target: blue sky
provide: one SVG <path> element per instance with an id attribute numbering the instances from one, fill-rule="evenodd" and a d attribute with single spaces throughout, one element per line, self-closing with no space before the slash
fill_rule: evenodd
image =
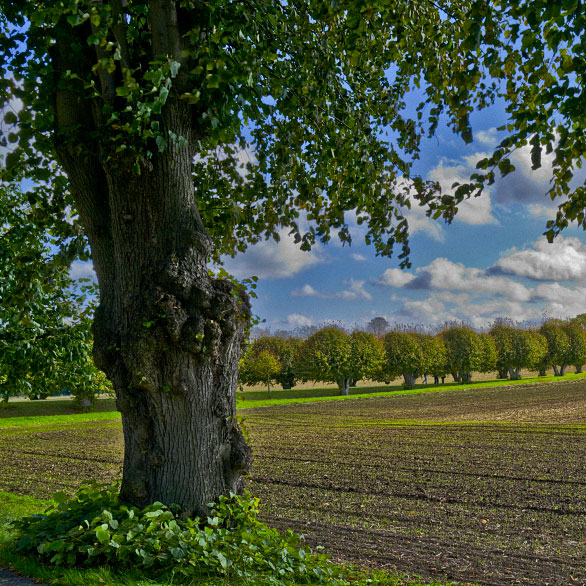
<path id="1" fill-rule="evenodd" d="M 559 201 L 552 202 L 547 195 L 550 174 L 549 159 L 544 155 L 542 169 L 532 172 L 529 151 L 521 149 L 511 157 L 518 171 L 492 185 L 480 198 L 465 202 L 452 225 L 428 219 L 422 208 L 414 208 L 408 215 L 411 231 L 411 270 L 400 271 L 397 259 L 376 257 L 373 248 L 364 245 L 362 229 L 351 221 L 353 245 L 344 247 L 334 242 L 317 246 L 310 252 L 300 252 L 284 231 L 280 243 L 262 242 L 226 263 L 226 268 L 239 278 L 259 276 L 257 299 L 253 300 L 253 312 L 265 322 L 261 327 L 290 330 L 299 326 L 338 322 L 349 328 L 364 326 L 372 317 L 383 316 L 391 323 L 411 323 L 437 325 L 449 320 L 464 320 L 479 328 L 485 328 L 497 317 L 536 321 L 549 317 L 570 317 L 586 311 L 586 239 L 584 231 L 571 227 L 551 245 L 542 236 L 547 220 L 555 215 Z M 496 128 L 503 121 L 502 112 L 495 110 L 474 116 L 475 140 L 469 146 L 445 128 L 427 142 L 416 168 L 417 173 L 440 182 L 447 190 L 455 180 L 466 180 L 474 168 L 475 162 L 496 145 L 499 137 Z"/>

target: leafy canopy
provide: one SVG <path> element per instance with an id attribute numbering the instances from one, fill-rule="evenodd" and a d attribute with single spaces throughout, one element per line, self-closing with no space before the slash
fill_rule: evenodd
<path id="1" fill-rule="evenodd" d="M 0 49 L 5 57 L 0 78 L 0 103 L 4 104 L 4 135 L 0 146 L 8 149 L 4 179 L 18 181 L 24 176 L 44 185 L 31 190 L 39 195 L 35 205 L 48 206 L 51 191 L 63 192 L 66 182 L 52 147 L 62 140 L 99 154 L 106 163 L 132 165 L 140 173 L 154 152 L 176 148 L 187 140 L 162 123 L 161 114 L 172 97 L 188 105 L 197 154 L 192 171 L 198 208 L 216 246 L 214 255 L 231 254 L 264 237 L 279 238 L 282 229 L 290 231 L 303 250 L 336 234 L 345 243 L 352 241 L 347 223 L 351 216 L 366 227 L 366 241 L 373 244 L 378 254 L 390 255 L 396 244 L 401 244 L 403 264 L 408 264 L 407 211 L 414 193 L 427 202 L 438 186 L 411 176 L 412 161 L 417 158 L 422 137 L 434 133 L 441 118 L 468 142 L 472 138 L 469 113 L 490 103 L 497 91 L 495 84 L 480 83 L 482 56 L 478 54 L 479 26 L 491 43 L 499 35 L 498 18 L 491 25 L 489 5 L 475 1 L 442 3 L 395 0 L 284 3 L 276 0 L 207 3 L 131 0 L 64 0 L 52 3 L 28 0 L 16 4 L 2 0 L 0 4 Z M 88 119 L 62 126 L 63 113 L 55 109 L 55 89 L 67 88 L 87 101 Z M 71 69 L 57 70 L 53 57 L 61 45 L 71 52 Z M 175 15 L 167 22 L 170 42 L 162 40 L 157 19 L 164 13 Z"/>

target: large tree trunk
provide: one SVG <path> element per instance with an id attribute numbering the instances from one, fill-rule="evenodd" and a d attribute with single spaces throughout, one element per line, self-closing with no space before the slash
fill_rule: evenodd
<path id="1" fill-rule="evenodd" d="M 205 504 L 230 491 L 242 492 L 242 475 L 250 467 L 251 455 L 235 419 L 235 395 L 239 354 L 249 313 L 248 300 L 228 282 L 210 279 L 206 266 L 209 245 L 196 211 L 188 155 L 181 157 L 174 151 L 154 156 L 152 169 L 144 169 L 140 176 L 120 174 L 118 170 L 107 174 L 112 222 L 111 247 L 98 236 L 89 232 L 95 267 L 100 283 L 101 297 L 94 328 L 96 365 L 105 371 L 115 387 L 118 407 L 122 414 L 125 448 L 121 497 L 140 507 L 156 501 L 180 504 L 185 515 L 205 514 Z"/>
<path id="2" fill-rule="evenodd" d="M 348 395 L 349 393 L 350 382 L 350 378 L 341 378 L 343 379 L 339 379 L 337 383 L 338 385 L 340 395 Z"/>
<path id="3" fill-rule="evenodd" d="M 414 388 L 416 383 L 417 375 L 416 373 L 403 372 L 404 384 L 405 385 L 403 385 L 405 389 L 412 389 Z"/>
<path id="4" fill-rule="evenodd" d="M 509 367 L 510 379 L 513 380 L 519 380 L 521 377 L 520 373 L 521 369 L 521 367 L 515 367 L 517 368 Z"/>
<path id="5" fill-rule="evenodd" d="M 191 171 L 197 136 L 193 136 L 191 112 L 178 98 L 170 96 L 160 123 L 164 136 L 170 131 L 186 140 L 183 146 L 170 145 L 162 154 L 151 144 L 152 156 L 144 156 L 139 148 L 118 152 L 100 122 L 101 110 L 86 99 L 84 90 L 74 85 L 56 93 L 57 150 L 70 181 L 72 192 L 92 250 L 92 256 L 100 288 L 100 301 L 94 324 L 94 354 L 97 366 L 105 371 L 114 386 L 124 432 L 125 448 L 121 498 L 140 507 L 156 501 L 180 505 L 184 515 L 206 514 L 206 505 L 229 491 L 241 492 L 244 475 L 251 465 L 251 452 L 235 420 L 235 395 L 240 348 L 250 313 L 247 297 L 228 282 L 210 278 L 206 266 L 211 246 L 197 209 Z M 53 60 L 56 71 L 80 68 L 82 74 L 89 66 L 76 54 L 74 63 L 68 52 L 71 39 L 63 38 L 54 47 Z"/>

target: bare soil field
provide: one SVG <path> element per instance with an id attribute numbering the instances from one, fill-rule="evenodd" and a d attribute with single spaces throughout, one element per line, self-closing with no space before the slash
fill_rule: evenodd
<path id="1" fill-rule="evenodd" d="M 310 542 L 323 544 L 335 558 L 437 578 L 494 585 L 517 584 L 547 585 L 586 584 L 586 383 L 566 383 L 539 386 L 480 390 L 259 409 L 244 415 L 256 455 L 251 490 L 261 498 L 263 515 L 269 523 L 306 534 Z"/>
<path id="2" fill-rule="evenodd" d="M 264 407 L 241 412 L 256 458 L 248 488 L 261 498 L 261 514 L 270 524 L 304 533 L 310 543 L 320 543 L 336 559 L 436 578 L 493 585 L 525 584 L 540 585 L 586 584 L 586 381 L 456 391 L 358 400 Z M 74 491 L 84 479 L 105 481 L 119 477 L 122 457 L 122 436 L 119 422 L 105 421 L 10 428 L 0 420 L 0 490 L 46 498 L 57 490 Z"/>

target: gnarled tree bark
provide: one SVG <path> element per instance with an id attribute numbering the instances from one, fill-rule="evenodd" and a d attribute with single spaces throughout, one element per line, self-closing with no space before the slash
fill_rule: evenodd
<path id="1" fill-rule="evenodd" d="M 125 448 L 121 498 L 141 507 L 155 501 L 181 505 L 183 515 L 206 514 L 206 504 L 229 492 L 242 492 L 244 475 L 251 465 L 251 454 L 235 418 L 235 396 L 240 349 L 251 312 L 247 297 L 228 282 L 209 277 L 207 266 L 211 244 L 198 213 L 191 173 L 195 140 L 191 110 L 174 93 L 169 99 L 160 118 L 162 130 L 183 137 L 182 144 L 142 158 L 131 148 L 128 155 L 115 151 L 101 117 L 101 103 L 91 103 L 82 84 L 73 80 L 68 85 L 56 83 L 55 100 L 56 150 L 68 176 L 81 221 L 85 227 L 100 288 L 100 301 L 94 324 L 94 360 L 113 382 L 123 425 Z M 72 55 L 70 49 L 76 29 L 64 26 L 51 56 L 56 80 L 68 69 L 83 78 L 96 58 L 88 50 Z M 169 2 L 151 2 L 151 13 L 159 18 L 153 29 L 154 55 L 179 51 L 161 23 L 168 15 Z M 112 81 L 99 76 L 104 90 L 100 100 L 113 99 L 106 90 Z"/>

